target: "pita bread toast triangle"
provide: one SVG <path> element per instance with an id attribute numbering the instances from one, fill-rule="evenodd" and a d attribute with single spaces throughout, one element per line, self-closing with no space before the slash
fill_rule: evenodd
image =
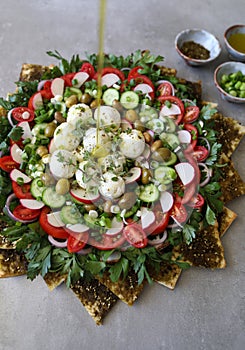
<path id="1" fill-rule="evenodd" d="M 76 295 L 85 307 L 88 312 L 93 318 L 97 324 L 101 324 L 104 317 L 119 298 L 131 306 L 141 293 L 144 285 L 137 286 L 134 273 L 128 275 L 128 280 L 112 283 L 107 273 L 102 277 L 94 278 L 90 280 L 81 279 L 70 288 Z M 210 258 L 215 267 L 221 268 L 225 266 L 225 262 L 223 254 L 223 248 L 219 236 L 225 232 L 237 215 L 226 207 L 218 219 L 219 223 L 215 226 L 201 232 L 212 241 L 213 244 L 203 243 L 201 234 L 197 234 L 198 244 L 193 243 L 194 250 L 198 253 L 199 242 L 206 251 L 200 256 L 195 257 L 190 254 L 190 249 L 183 245 L 177 247 L 175 252 L 176 256 L 182 255 L 184 261 L 188 261 L 192 266 L 199 266 L 212 267 L 209 262 Z M 0 277 L 15 276 L 26 273 L 26 262 L 22 255 L 18 253 L 13 249 L 7 249 L 6 243 L 1 242 L 0 247 Z M 162 265 L 159 273 L 151 272 L 151 276 L 153 280 L 171 289 L 175 287 L 182 270 L 177 265 L 167 263 Z M 40 65 L 28 64 L 23 64 L 20 76 L 20 81 L 32 81 L 36 79 L 40 79 L 44 72 L 51 68 Z M 224 152 L 228 150 L 228 157 L 230 157 L 238 145 L 244 133 L 244 127 L 239 126 L 237 122 L 229 117 L 229 125 L 233 133 L 234 139 L 230 148 L 224 148 Z M 66 276 L 50 272 L 43 278 L 51 291 L 60 284 L 65 281 Z M 182 83 L 191 86 L 197 100 L 201 101 L 201 86 L 200 82 L 196 83 L 188 82 L 183 79 Z M 161 67 L 162 71 L 165 75 L 176 75 L 176 70 L 169 68 Z M 217 129 L 221 128 L 223 122 L 228 120 L 221 115 L 216 117 Z M 8 273 L 9 267 L 13 266 L 14 260 L 18 266 L 17 270 L 12 269 L 12 273 Z M 224 190 L 229 187 L 230 175 L 229 179 L 223 183 Z M 0 107 L 0 115 L 6 115 L 6 111 Z M 8 258 L 12 257 L 11 263 L 7 263 Z M 213 255 L 208 251 L 210 248 L 214 255 Z M 9 248 L 14 248 L 10 244 Z M 7 265 L 3 265 L 4 260 Z M 222 138 L 219 142 L 223 142 Z M 242 189 L 241 194 L 244 193 Z"/>

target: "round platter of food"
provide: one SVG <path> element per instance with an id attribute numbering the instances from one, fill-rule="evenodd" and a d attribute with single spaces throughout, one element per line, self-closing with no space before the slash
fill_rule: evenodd
<path id="1" fill-rule="evenodd" d="M 130 306 L 138 298 L 147 283 L 159 283 L 171 289 L 175 288 L 182 270 L 195 266 L 213 269 L 226 267 L 221 238 L 236 217 L 235 213 L 226 207 L 227 202 L 245 193 L 245 184 L 233 165 L 231 158 L 245 132 L 245 128 L 236 121 L 221 114 L 215 104 L 202 101 L 202 88 L 200 82 L 192 82 L 178 77 L 175 70 L 161 65 L 164 57 L 152 55 L 149 51 L 137 51 L 127 56 L 105 55 L 103 67 L 98 69 L 98 55 L 92 54 L 83 59 L 74 54 L 69 61 L 62 57 L 58 51 L 48 52 L 49 56 L 55 57 L 58 63 L 49 67 L 24 63 L 15 92 L 0 100 L 1 141 L 0 146 L 0 206 L 1 210 L 0 263 L 0 278 L 26 274 L 31 281 L 40 274 L 51 290 L 64 282 L 79 298 L 97 324 L 101 324 L 105 316 L 119 298 Z"/>

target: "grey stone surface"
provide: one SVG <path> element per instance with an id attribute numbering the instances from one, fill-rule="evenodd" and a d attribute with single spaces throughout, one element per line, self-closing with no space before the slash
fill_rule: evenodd
<path id="1" fill-rule="evenodd" d="M 229 203 L 230 208 L 237 212 L 238 218 L 223 239 L 228 268 L 219 272 L 201 269 L 192 269 L 183 273 L 175 290 L 171 291 L 156 284 L 146 287 L 138 301 L 131 308 L 119 302 L 112 310 L 101 327 L 97 327 L 73 293 L 63 286 L 50 293 L 41 277 L 32 282 L 23 277 L 0 280 L 0 350 L 90 349 L 179 350 L 244 350 L 245 337 L 244 330 L 245 311 L 244 306 L 244 228 L 245 224 L 244 207 L 244 197 Z M 213 83 L 213 73 L 216 65 L 229 59 L 224 47 L 223 33 L 227 26 L 237 23 L 244 23 L 244 0 L 208 0 L 204 1 L 192 0 L 173 0 L 169 1 L 157 0 L 108 0 L 105 51 L 118 54 L 127 54 L 137 49 L 150 49 L 153 53 L 165 56 L 165 65 L 177 68 L 179 76 L 192 80 L 203 80 L 203 98 L 218 103 L 221 111 L 226 115 L 245 123 L 245 107 L 228 103 L 221 99 Z M 14 83 L 18 78 L 22 62 L 46 64 L 55 63 L 45 52 L 56 49 L 69 59 L 74 52 L 83 56 L 85 51 L 92 53 L 97 51 L 98 1 L 71 0 L 67 1 L 61 0 L 0 0 L 0 96 L 4 96 L 14 89 Z M 192 68 L 186 65 L 177 54 L 174 47 L 174 40 L 177 33 L 185 28 L 203 28 L 213 33 L 221 41 L 222 53 L 218 60 L 207 67 L 199 68 Z M 243 140 L 233 159 L 244 179 L 245 173 L 244 156 L 245 144 Z"/>

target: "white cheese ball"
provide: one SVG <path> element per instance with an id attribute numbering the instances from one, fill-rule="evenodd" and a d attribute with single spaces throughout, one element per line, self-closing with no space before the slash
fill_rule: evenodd
<path id="1" fill-rule="evenodd" d="M 92 152 L 95 148 L 97 144 L 97 139 L 96 141 L 97 135 L 97 133 L 96 128 L 91 128 L 87 130 L 83 139 L 83 146 L 85 151 Z M 98 135 L 98 145 L 104 145 L 108 143 L 109 141 L 109 137 L 105 131 L 103 130 L 99 130 Z"/>
<path id="2" fill-rule="evenodd" d="M 70 152 L 66 150 L 57 150 L 51 155 L 50 164 L 50 170 L 52 174 L 56 179 L 65 178 L 70 178 L 74 176 L 76 168 L 76 159 L 73 153 Z"/>
<path id="3" fill-rule="evenodd" d="M 58 149 L 64 149 L 70 151 L 72 151 L 77 148 L 81 141 L 81 137 L 77 135 L 76 135 L 74 126 L 66 122 L 65 122 L 61 124 L 55 129 L 54 136 L 54 146 Z"/>
<path id="4" fill-rule="evenodd" d="M 92 111 L 88 105 L 81 103 L 77 104 L 76 104 L 71 107 L 70 108 L 67 115 L 67 122 L 75 127 L 85 127 L 89 124 L 90 125 L 91 124 L 92 116 Z"/>
<path id="5" fill-rule="evenodd" d="M 112 172 L 105 172 L 107 173 L 103 174 L 103 179 L 100 181 L 99 190 L 102 196 L 108 199 L 112 199 L 112 200 L 120 197 L 125 191 L 125 183 L 122 177 L 117 175 Z"/>
<path id="6" fill-rule="evenodd" d="M 132 132 L 126 133 L 128 132 L 123 132 L 120 136 L 122 140 L 120 144 L 120 150 L 125 157 L 132 159 L 134 159 L 140 156 L 143 152 L 145 148 L 145 140 L 143 134 L 138 130 L 134 129 L 130 131 Z"/>
<path id="7" fill-rule="evenodd" d="M 124 169 L 124 165 L 126 162 L 126 157 L 120 154 L 109 154 L 101 160 L 100 164 L 103 172 L 107 172 L 110 169 L 112 169 L 115 174 L 122 172 Z"/>
<path id="8" fill-rule="evenodd" d="M 120 114 L 118 110 L 112 107 L 108 106 L 103 106 L 103 105 L 98 108 L 97 107 L 94 114 L 94 118 L 97 122 L 98 116 L 98 112 L 99 114 L 99 123 L 101 127 L 107 127 L 113 130 L 115 130 L 119 129 L 121 122 L 121 118 Z"/>
<path id="9" fill-rule="evenodd" d="M 83 161 L 79 163 L 79 166 L 75 174 L 76 180 L 79 186 L 85 189 L 98 186 L 98 177 L 97 172 L 98 174 L 98 169 L 94 168 L 90 163 L 89 161 Z"/>

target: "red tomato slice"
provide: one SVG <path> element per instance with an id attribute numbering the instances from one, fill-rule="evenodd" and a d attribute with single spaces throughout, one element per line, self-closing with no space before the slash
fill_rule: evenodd
<path id="1" fill-rule="evenodd" d="M 26 107 L 17 107 L 12 110 L 11 115 L 15 120 L 20 122 L 25 121 L 29 122 L 33 121 L 35 116 L 33 110 L 30 109 Z M 25 112 L 29 113 L 29 114 L 28 118 L 23 118 L 23 113 Z"/>
<path id="2" fill-rule="evenodd" d="M 163 82 L 165 83 L 161 83 L 156 90 L 160 92 L 160 96 L 169 96 L 173 94 L 172 87 L 173 86 L 169 83 L 167 82 Z"/>
<path id="3" fill-rule="evenodd" d="M 89 74 L 90 79 L 94 79 L 93 78 L 95 74 L 95 70 L 93 66 L 88 62 L 84 62 L 86 63 L 83 63 L 80 69 L 81 72 L 87 72 L 85 73 Z"/>
<path id="4" fill-rule="evenodd" d="M 12 187 L 13 191 L 17 198 L 22 199 L 33 199 L 33 197 L 30 191 L 31 185 L 29 184 L 18 185 L 17 182 L 13 181 L 12 182 Z"/>
<path id="5" fill-rule="evenodd" d="M 44 84 L 43 89 L 46 90 L 50 90 L 51 88 L 52 81 L 51 80 L 47 80 Z"/>
<path id="6" fill-rule="evenodd" d="M 123 234 L 127 241 L 133 246 L 137 248 L 143 248 L 147 245 L 148 241 L 146 234 L 140 225 L 136 223 L 133 223 L 126 226 L 123 231 Z"/>
<path id="7" fill-rule="evenodd" d="M 198 132 L 197 128 L 193 125 L 191 124 L 184 124 L 184 129 L 190 132 L 191 136 L 191 144 L 187 147 L 186 152 L 192 152 L 196 146 L 198 139 Z"/>
<path id="8" fill-rule="evenodd" d="M 11 156 L 4 156 L 0 158 L 0 167 L 3 171 L 7 172 L 11 172 L 14 169 L 19 167 L 19 164 L 14 161 Z"/>
<path id="9" fill-rule="evenodd" d="M 164 213 L 159 209 L 161 208 L 156 209 L 156 206 L 153 210 L 155 214 L 155 218 L 156 218 L 155 222 L 151 225 L 145 230 L 146 234 L 155 235 L 159 235 L 157 234 L 163 233 L 167 226 L 169 221 L 170 216 L 170 212 Z"/>
<path id="10" fill-rule="evenodd" d="M 73 86 L 72 81 L 74 77 L 75 73 L 69 73 L 67 74 L 66 74 L 60 77 L 62 79 L 65 81 L 65 87 L 71 87 Z"/>
<path id="11" fill-rule="evenodd" d="M 30 209 L 26 208 L 20 204 L 13 210 L 13 214 L 17 219 L 24 220 L 29 220 L 31 221 L 39 217 L 41 211 L 39 209 L 35 210 Z"/>
<path id="12" fill-rule="evenodd" d="M 186 210 L 186 209 L 182 203 L 177 200 L 174 204 L 170 212 L 170 216 L 176 221 L 181 224 L 182 223 L 183 223 L 187 220 L 188 214 Z"/>
<path id="13" fill-rule="evenodd" d="M 203 146 L 196 146 L 194 149 L 193 153 L 192 154 L 194 158 L 195 158 L 197 162 L 202 162 L 208 157 L 209 153 L 208 149 Z"/>
<path id="14" fill-rule="evenodd" d="M 160 103 L 164 104 L 167 101 L 178 106 L 180 110 L 180 114 L 174 116 L 176 120 L 175 121 L 176 124 L 180 124 L 182 120 L 184 113 L 184 105 L 183 103 L 178 97 L 174 96 L 159 96 L 158 99 L 160 102 Z"/>
<path id="15" fill-rule="evenodd" d="M 200 182 L 200 170 L 197 163 L 196 159 L 192 156 L 192 153 L 188 151 L 188 149 L 184 151 L 184 154 L 187 161 L 194 167 L 195 173 L 195 177 L 193 181 L 193 183 L 194 183 L 198 185 Z"/>
<path id="16" fill-rule="evenodd" d="M 138 72 L 141 68 L 142 69 L 144 68 L 140 66 L 137 66 L 133 68 L 129 71 L 128 76 L 128 80 L 130 83 L 130 80 L 135 79 L 137 76 L 142 75 Z"/>
<path id="17" fill-rule="evenodd" d="M 181 196 L 177 195 L 177 193 L 175 193 L 176 202 L 177 200 L 183 204 L 184 204 L 188 203 L 195 194 L 197 191 L 197 185 L 195 181 L 193 181 L 189 184 L 185 186 L 183 185 L 182 181 L 178 178 L 177 178 L 174 183 L 175 192 L 176 191 L 178 191 L 178 193 L 183 193 L 183 195 Z"/>
<path id="18" fill-rule="evenodd" d="M 47 215 L 50 211 L 50 208 L 46 207 L 44 207 L 41 211 L 40 217 L 39 220 L 40 225 L 45 232 L 49 235 L 53 236 L 54 238 L 67 239 L 69 236 L 69 234 L 64 228 L 60 227 L 55 227 L 49 224 L 47 217 Z"/>
<path id="19" fill-rule="evenodd" d="M 90 237 L 88 243 L 92 246 L 100 250 L 110 250 L 115 249 L 121 246 L 122 246 L 125 241 L 125 237 L 122 235 L 113 237 L 105 234 L 103 235 L 102 236 L 102 240 L 100 241 L 95 240 L 94 238 Z"/>
<path id="20" fill-rule="evenodd" d="M 205 201 L 202 195 L 198 193 L 196 196 L 192 197 L 192 198 L 187 204 L 188 206 L 193 208 L 198 209 L 202 207 L 204 205 Z"/>
<path id="21" fill-rule="evenodd" d="M 187 106 L 184 113 L 183 120 L 181 120 L 185 123 L 192 123 L 196 120 L 198 119 L 200 110 L 198 106 Z"/>
<path id="22" fill-rule="evenodd" d="M 85 247 L 85 246 L 87 242 L 89 237 L 89 233 L 87 232 L 82 232 L 84 233 L 77 234 L 76 237 L 71 235 L 68 238 L 67 244 L 67 248 L 69 253 L 74 253 L 78 252 Z"/>

